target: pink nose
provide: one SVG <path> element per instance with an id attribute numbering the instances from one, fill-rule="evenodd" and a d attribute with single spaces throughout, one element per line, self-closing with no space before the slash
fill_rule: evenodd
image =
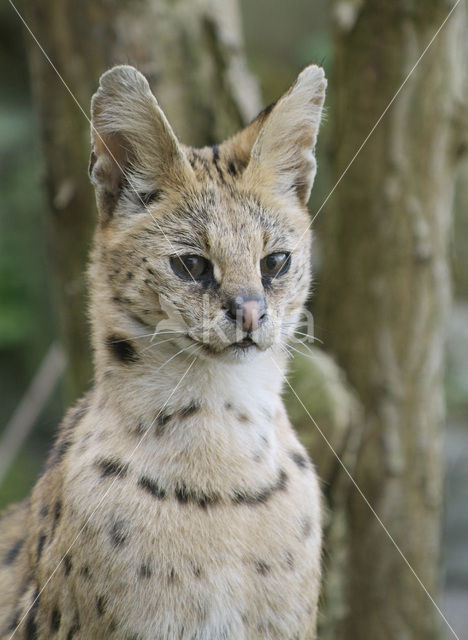
<path id="1" fill-rule="evenodd" d="M 257 297 L 249 297 L 237 296 L 236 298 L 229 301 L 228 305 L 227 314 L 230 319 L 233 320 L 246 331 L 251 331 L 257 328 L 266 315 L 265 310 L 265 302 L 263 298 Z"/>

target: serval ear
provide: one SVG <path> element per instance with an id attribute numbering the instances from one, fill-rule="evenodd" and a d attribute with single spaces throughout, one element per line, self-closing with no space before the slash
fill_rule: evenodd
<path id="1" fill-rule="evenodd" d="M 283 196 L 294 195 L 304 206 L 309 198 L 316 171 L 315 147 L 320 124 L 327 82 L 322 68 L 312 65 L 303 70 L 289 90 L 268 110 L 262 112 L 256 120 L 237 136 L 236 145 L 241 148 L 252 144 L 248 165 L 244 173 L 244 179 L 251 185 L 259 184 L 264 187 Z M 251 139 L 256 135 L 255 142 Z"/>
<path id="2" fill-rule="evenodd" d="M 92 121 L 91 128 L 92 149 L 89 170 L 91 180 L 95 186 L 98 208 L 103 218 L 109 218 L 113 213 L 124 190 L 136 206 L 142 207 L 150 201 L 153 195 L 166 187 L 180 185 L 191 174 L 192 170 L 172 129 L 151 90 L 145 77 L 132 66 L 115 66 L 101 76 L 99 87 L 92 99 L 91 106 Z"/>

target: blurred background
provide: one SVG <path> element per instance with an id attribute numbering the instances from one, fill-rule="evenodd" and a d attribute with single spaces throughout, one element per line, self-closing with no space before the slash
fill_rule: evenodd
<path id="1" fill-rule="evenodd" d="M 324 558 L 325 574 L 319 637 L 337 640 L 422 640 L 440 638 L 468 639 L 468 202 L 466 46 L 468 31 L 464 1 L 308 0 L 218 0 L 142 0 L 137 4 L 114 0 L 61 1 L 42 6 L 32 0 L 17 7 L 86 113 L 100 74 L 114 63 L 131 63 L 143 70 L 181 140 L 195 145 L 213 144 L 233 133 L 288 87 L 302 67 L 311 62 L 323 65 L 330 80 L 326 115 L 318 146 L 319 169 L 310 204 L 315 231 L 313 311 L 322 345 L 303 344 L 291 365 L 292 385 L 444 614 L 445 622 L 357 491 L 295 396 L 288 394 L 289 411 L 318 468 L 328 509 Z M 27 495 L 34 483 L 66 406 L 93 383 L 88 337 L 84 270 L 95 216 L 94 198 L 87 176 L 89 124 L 9 3 L 0 4 L 0 405 L 0 508 Z M 22 444 L 18 436 L 30 422 L 33 427 Z"/>

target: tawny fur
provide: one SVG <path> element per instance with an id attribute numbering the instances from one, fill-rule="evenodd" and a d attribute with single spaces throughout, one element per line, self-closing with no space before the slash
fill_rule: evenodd
<path id="1" fill-rule="evenodd" d="M 131 67 L 117 67 L 104 75 L 92 103 L 93 126 L 90 170 L 100 213 L 90 268 L 91 314 L 96 373 L 94 387 L 66 416 L 46 466 L 29 499 L 5 512 L 0 523 L 0 638 L 84 640 L 96 639 L 147 640 L 311 640 L 314 636 L 320 576 L 320 496 L 315 472 L 287 419 L 281 398 L 285 359 L 284 350 L 308 294 L 310 265 L 309 221 L 306 206 L 315 173 L 314 150 L 326 85 L 322 69 L 312 66 L 304 70 L 289 91 L 244 130 L 218 147 L 194 149 L 180 145 L 143 76 Z M 266 298 L 266 318 L 251 336 L 257 345 L 246 350 L 225 345 L 236 342 L 237 326 L 226 315 L 226 300 L 239 295 Z M 203 255 L 213 264 L 213 278 L 205 285 L 178 277 L 170 267 L 170 257 L 179 254 Z M 268 282 L 261 278 L 260 262 L 264 255 L 291 251 L 290 270 Z"/>

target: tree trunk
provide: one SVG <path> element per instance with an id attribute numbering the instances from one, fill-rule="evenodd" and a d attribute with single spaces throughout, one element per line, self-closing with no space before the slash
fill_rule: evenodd
<path id="1" fill-rule="evenodd" d="M 32 30 L 85 112 L 89 113 L 90 98 L 97 87 L 100 74 L 113 65 L 121 63 L 133 64 L 146 74 L 154 91 L 183 142 L 198 145 L 210 144 L 223 139 L 252 118 L 261 107 L 257 85 L 247 71 L 243 55 L 237 0 L 179 0 L 176 4 L 161 0 L 141 0 L 137 6 L 124 0 L 95 1 L 51 0 L 45 3 L 35 0 L 26 7 L 26 18 Z M 87 174 L 89 151 L 89 124 L 36 43 L 26 34 L 30 55 L 31 76 L 45 158 L 47 191 L 49 204 L 48 229 L 58 313 L 58 325 L 69 363 L 66 388 L 68 400 L 75 398 L 90 384 L 91 361 L 86 318 L 85 267 L 95 216 L 94 196 Z"/>
<path id="2" fill-rule="evenodd" d="M 456 164 L 459 149 L 457 128 L 466 60 L 462 54 L 462 40 L 466 35 L 465 10 L 462 2 L 443 28 L 333 195 L 333 210 L 327 213 L 323 237 L 324 266 L 319 291 L 320 325 L 326 328 L 326 345 L 337 358 L 364 406 L 364 435 L 355 472 L 356 481 L 430 594 L 437 600 L 440 584 L 439 563 L 442 488 L 441 427 L 443 419 L 443 359 L 444 325 L 450 300 L 450 279 L 447 257 Z M 337 180 L 455 3 L 451 0 L 431 0 L 423 3 L 365 0 L 336 2 L 336 54 L 334 135 L 336 148 L 334 162 Z M 351 491 L 348 507 L 350 534 L 348 607 L 341 634 L 334 636 L 354 640 L 428 640 L 438 637 L 442 620 L 431 601 L 357 491 Z"/>

